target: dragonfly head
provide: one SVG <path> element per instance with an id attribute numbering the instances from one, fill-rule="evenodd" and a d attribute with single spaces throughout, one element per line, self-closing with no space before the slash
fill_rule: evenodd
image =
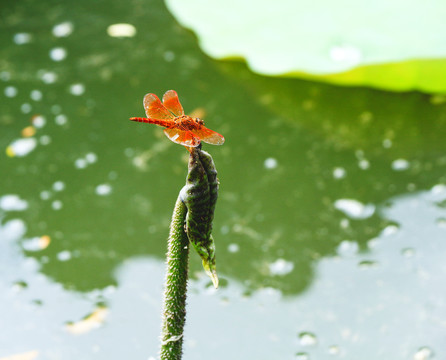
<path id="1" fill-rule="evenodd" d="M 194 118 L 195 122 L 201 125 L 204 125 L 204 121 L 203 120 L 199 118 L 195 118 L 195 120 Z"/>

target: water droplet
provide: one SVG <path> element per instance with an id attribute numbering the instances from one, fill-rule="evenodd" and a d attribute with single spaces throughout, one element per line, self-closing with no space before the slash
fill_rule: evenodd
<path id="1" fill-rule="evenodd" d="M 417 352 L 414 355 L 414 360 L 425 360 L 432 359 L 434 354 L 433 355 L 433 351 L 428 347 L 424 346 L 424 347 L 419 348 Z"/>
<path id="2" fill-rule="evenodd" d="M 41 199 L 43 200 L 47 200 L 51 197 L 51 193 L 49 191 L 45 190 L 43 191 L 41 191 L 40 196 Z"/>
<path id="3" fill-rule="evenodd" d="M 66 37 L 70 35 L 73 31 L 73 24 L 70 22 L 64 22 L 54 26 L 52 30 L 53 35 L 57 37 Z"/>
<path id="4" fill-rule="evenodd" d="M 345 177 L 346 175 L 346 170 L 344 168 L 340 167 L 337 167 L 333 169 L 333 177 L 336 179 L 341 179 Z"/>
<path id="5" fill-rule="evenodd" d="M 339 199 L 335 201 L 334 206 L 336 209 L 341 211 L 345 214 L 351 218 L 356 219 L 365 219 L 370 217 L 374 214 L 375 210 L 375 206 L 373 204 L 369 204 L 365 205 L 358 201 L 354 199 Z"/>
<path id="6" fill-rule="evenodd" d="M 62 201 L 58 200 L 54 200 L 56 201 L 53 201 L 51 205 L 53 209 L 54 210 L 58 211 L 58 210 L 62 209 L 63 205 Z"/>
<path id="7" fill-rule="evenodd" d="M 31 121 L 34 127 L 38 128 L 42 128 L 45 126 L 46 122 L 46 120 L 44 116 L 40 115 L 36 115 L 32 117 Z"/>
<path id="8" fill-rule="evenodd" d="M 339 346 L 335 345 L 333 345 L 329 347 L 328 352 L 331 355 L 336 355 L 340 354 L 340 350 Z"/>
<path id="9" fill-rule="evenodd" d="M 309 360 L 310 358 L 308 354 L 304 352 L 298 352 L 300 353 L 296 353 L 295 358 L 297 360 Z"/>
<path id="10" fill-rule="evenodd" d="M 392 169 L 396 171 L 403 171 L 408 169 L 410 165 L 409 161 L 408 161 L 404 159 L 397 159 L 393 161 L 391 165 Z"/>
<path id="11" fill-rule="evenodd" d="M 91 164 L 96 162 L 97 160 L 97 156 L 96 154 L 91 152 L 92 153 L 87 153 L 85 157 L 86 161 Z"/>
<path id="12" fill-rule="evenodd" d="M 86 160 L 84 158 L 80 158 L 75 160 L 75 167 L 78 169 L 82 169 L 86 168 L 88 164 Z"/>
<path id="13" fill-rule="evenodd" d="M 22 211 L 27 209 L 28 208 L 28 204 L 26 200 L 21 199 L 18 195 L 13 194 L 10 194 L 0 197 L 0 208 L 5 211 Z"/>
<path id="14" fill-rule="evenodd" d="M 357 254 L 357 253 L 359 249 L 359 245 L 355 242 L 354 241 L 344 240 L 338 245 L 337 250 L 338 255 L 343 256 L 351 256 Z"/>
<path id="15" fill-rule="evenodd" d="M 359 261 L 358 267 L 363 270 L 374 268 L 378 267 L 379 263 L 377 261 L 369 260 L 364 260 L 360 262 Z"/>
<path id="16" fill-rule="evenodd" d="M 40 144 L 45 145 L 47 145 L 51 143 L 51 137 L 47 135 L 42 135 L 39 139 Z"/>
<path id="17" fill-rule="evenodd" d="M 112 187 L 108 184 L 101 184 L 97 186 L 95 190 L 96 194 L 101 196 L 105 196 L 111 193 Z"/>
<path id="18" fill-rule="evenodd" d="M 41 91 L 37 90 L 32 90 L 30 94 L 30 98 L 35 101 L 39 101 L 41 100 L 43 96 Z"/>
<path id="19" fill-rule="evenodd" d="M 107 29 L 107 34 L 112 37 L 132 37 L 136 35 L 136 29 L 133 25 L 125 23 L 117 23 L 119 24 L 114 24 L 109 26 Z"/>
<path id="20" fill-rule="evenodd" d="M 55 122 L 56 124 L 61 126 L 66 124 L 68 120 L 67 116 L 63 114 L 60 114 L 55 117 Z"/>
<path id="21" fill-rule="evenodd" d="M 31 42 L 31 38 L 32 40 L 31 34 L 27 33 L 18 33 L 14 35 L 13 40 L 17 45 L 20 45 L 25 44 Z"/>
<path id="22" fill-rule="evenodd" d="M 441 195 L 446 193 L 446 185 L 444 184 L 436 184 L 438 185 L 434 185 L 431 189 L 431 193 L 434 195 Z"/>
<path id="23" fill-rule="evenodd" d="M 312 346 L 317 344 L 317 338 L 313 333 L 307 332 L 300 332 L 298 336 L 300 343 L 303 346 Z"/>
<path id="24" fill-rule="evenodd" d="M 46 84 L 51 84 L 57 81 L 57 77 L 56 73 L 52 72 L 44 71 L 40 76 L 41 80 Z"/>
<path id="25" fill-rule="evenodd" d="M 281 259 L 277 259 L 274 263 L 269 264 L 269 270 L 272 275 L 276 275 L 281 276 L 288 274 L 294 269 L 294 263 L 290 261 L 286 261 L 285 259 L 279 258 Z"/>
<path id="26" fill-rule="evenodd" d="M 27 103 L 23 103 L 25 104 L 22 104 L 20 108 L 22 112 L 22 113 L 26 114 L 31 112 L 32 108 L 31 104 Z"/>
<path id="27" fill-rule="evenodd" d="M 382 146 L 387 149 L 391 147 L 392 147 L 393 144 L 391 139 L 384 139 L 382 143 Z"/>
<path id="28" fill-rule="evenodd" d="M 358 165 L 360 169 L 365 170 L 369 168 L 370 167 L 370 163 L 369 161 L 365 159 L 361 159 L 358 163 Z"/>
<path id="29" fill-rule="evenodd" d="M 264 162 L 264 167 L 267 169 L 273 169 L 277 167 L 278 165 L 277 159 L 269 157 L 271 158 L 267 158 Z"/>
<path id="30" fill-rule="evenodd" d="M 70 260 L 72 257 L 72 255 L 70 251 L 66 250 L 60 252 L 56 255 L 58 260 L 63 262 L 66 261 Z"/>
<path id="31" fill-rule="evenodd" d="M 411 248 L 404 248 L 403 250 L 402 248 L 401 254 L 406 257 L 413 257 L 415 254 L 415 249 Z"/>
<path id="32" fill-rule="evenodd" d="M 235 253 L 239 251 L 239 245 L 235 243 L 232 243 L 228 245 L 228 251 L 231 253 Z"/>
<path id="33" fill-rule="evenodd" d="M 82 95 L 85 91 L 85 87 L 83 84 L 79 83 L 78 83 L 70 86 L 69 90 L 72 95 L 78 96 Z"/>
<path id="34" fill-rule="evenodd" d="M 52 187 L 54 191 L 59 192 L 64 190 L 65 188 L 65 183 L 61 181 L 55 181 L 57 182 L 53 183 Z"/>
<path id="35" fill-rule="evenodd" d="M 49 55 L 52 60 L 57 62 L 65 59 L 67 55 L 67 51 L 63 48 L 61 47 L 58 47 L 51 49 Z"/>
<path id="36" fill-rule="evenodd" d="M 446 228 L 446 218 L 442 217 L 436 220 L 436 225 L 440 228 Z"/>
<path id="37" fill-rule="evenodd" d="M 17 88 L 13 86 L 7 86 L 4 90 L 5 97 L 6 96 L 11 98 L 16 96 L 18 92 Z"/>
<path id="38" fill-rule="evenodd" d="M 382 236 L 390 236 L 395 234 L 399 231 L 399 227 L 397 225 L 391 224 L 393 225 L 389 225 L 384 228 L 381 233 Z"/>
<path id="39" fill-rule="evenodd" d="M 170 62 L 172 62 L 175 58 L 175 53 L 171 51 L 166 51 L 163 55 L 165 61 Z"/>

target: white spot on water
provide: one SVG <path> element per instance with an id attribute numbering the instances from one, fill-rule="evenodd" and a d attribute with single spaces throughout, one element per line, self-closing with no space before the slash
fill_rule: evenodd
<path id="1" fill-rule="evenodd" d="M 269 264 L 269 269 L 271 274 L 273 275 L 277 275 L 282 276 L 287 274 L 291 272 L 294 268 L 294 263 L 290 261 L 286 261 L 285 259 L 279 258 L 281 259 L 277 259 L 274 263 Z"/>
<path id="2" fill-rule="evenodd" d="M 51 207 L 52 207 L 54 211 L 55 210 L 57 211 L 62 209 L 63 205 L 62 201 L 58 200 L 56 200 L 52 202 Z"/>
<path id="3" fill-rule="evenodd" d="M 49 55 L 52 60 L 57 62 L 61 61 L 65 59 L 67 55 L 67 50 L 61 47 L 57 47 L 52 49 L 51 48 Z"/>
<path id="4" fill-rule="evenodd" d="M 336 209 L 341 211 L 349 217 L 353 219 L 365 219 L 370 217 L 374 214 L 375 210 L 375 206 L 373 204 L 369 204 L 365 205 L 358 201 L 354 199 L 339 199 L 335 201 L 334 206 Z"/>
<path id="5" fill-rule="evenodd" d="M 70 22 L 64 22 L 54 26 L 52 30 L 53 35 L 57 37 L 66 37 L 70 35 L 73 31 L 73 24 Z"/>
<path id="6" fill-rule="evenodd" d="M 433 351 L 428 347 L 421 347 L 414 355 L 413 359 L 416 360 L 425 360 L 432 359 L 433 357 Z"/>
<path id="7" fill-rule="evenodd" d="M 4 93 L 6 97 L 10 97 L 11 98 L 16 96 L 18 92 L 17 88 L 13 86 L 8 86 L 4 89 Z"/>
<path id="8" fill-rule="evenodd" d="M 361 159 L 358 163 L 359 168 L 363 169 L 361 170 L 366 170 L 370 167 L 370 163 L 369 161 L 365 159 Z"/>
<path id="9" fill-rule="evenodd" d="M 40 144 L 43 145 L 47 145 L 51 143 L 51 137 L 48 135 L 42 135 L 39 139 Z"/>
<path id="10" fill-rule="evenodd" d="M 39 101 L 41 100 L 43 96 L 41 91 L 37 90 L 32 90 L 30 94 L 30 98 L 35 101 Z"/>
<path id="11" fill-rule="evenodd" d="M 446 194 L 446 185 L 444 184 L 436 184 L 438 185 L 434 185 L 431 189 L 431 193 L 434 195 L 439 195 Z"/>
<path id="12" fill-rule="evenodd" d="M 58 260 L 64 262 L 70 260 L 72 257 L 72 255 L 70 251 L 66 250 L 60 252 L 56 255 Z"/>
<path id="13" fill-rule="evenodd" d="M 20 45 L 25 44 L 31 42 L 31 38 L 32 40 L 31 34 L 27 33 L 18 33 L 14 35 L 13 40 L 17 45 Z"/>
<path id="14" fill-rule="evenodd" d="M 31 104 L 27 103 L 23 103 L 25 104 L 22 104 L 20 108 L 22 112 L 22 113 L 26 114 L 31 112 L 32 108 Z"/>
<path id="15" fill-rule="evenodd" d="M 396 225 L 387 225 L 382 231 L 382 235 L 384 236 L 388 236 L 396 234 L 399 230 L 399 227 Z"/>
<path id="16" fill-rule="evenodd" d="M 404 159 L 397 159 L 393 161 L 391 165 L 392 169 L 396 171 L 401 171 L 406 170 L 408 169 L 410 165 L 409 161 L 408 161 Z"/>
<path id="17" fill-rule="evenodd" d="M 231 253 L 235 253 L 239 251 L 239 245 L 235 243 L 232 243 L 228 245 L 228 251 Z"/>
<path id="18" fill-rule="evenodd" d="M 5 211 L 22 211 L 27 209 L 28 208 L 28 204 L 26 200 L 21 199 L 18 195 L 13 194 L 10 194 L 0 197 L 0 208 Z"/>
<path id="19" fill-rule="evenodd" d="M 37 115 L 32 118 L 32 123 L 34 127 L 39 128 L 43 128 L 45 126 L 46 122 L 46 120 L 44 116 L 40 115 Z"/>
<path id="20" fill-rule="evenodd" d="M 133 25 L 125 23 L 117 23 L 119 24 L 114 24 L 109 26 L 107 29 L 107 34 L 112 37 L 132 37 L 136 35 L 136 29 Z"/>
<path id="21" fill-rule="evenodd" d="M 333 177 L 336 179 L 341 179 L 345 177 L 346 175 L 346 170 L 344 168 L 340 167 L 337 167 L 333 169 Z"/>
<path id="22" fill-rule="evenodd" d="M 9 146 L 10 149 L 13 155 L 19 157 L 23 157 L 25 156 L 35 149 L 37 145 L 37 140 L 34 138 L 24 138 L 22 139 L 18 139 L 12 142 Z"/>
<path id="23" fill-rule="evenodd" d="M 92 164 L 96 162 L 97 160 L 97 155 L 95 153 L 91 152 L 87 154 L 86 154 L 85 158 L 88 163 Z"/>
<path id="24" fill-rule="evenodd" d="M 317 344 L 317 338 L 313 333 L 307 332 L 301 332 L 298 337 L 299 337 L 299 341 L 302 346 L 313 346 Z"/>
<path id="25" fill-rule="evenodd" d="M 45 190 L 43 191 L 41 191 L 40 194 L 40 198 L 43 200 L 47 200 L 51 197 L 51 193 L 49 191 Z"/>
<path id="26" fill-rule="evenodd" d="M 384 148 L 388 148 L 392 147 L 393 143 L 392 144 L 392 140 L 388 139 L 384 139 L 382 143 L 382 145 Z"/>
<path id="27" fill-rule="evenodd" d="M 55 117 L 55 122 L 56 124 L 61 126 L 66 124 L 68 120 L 67 116 L 63 114 L 60 114 Z"/>
<path id="28" fill-rule="evenodd" d="M 86 168 L 88 164 L 86 160 L 87 159 L 81 158 L 75 160 L 75 167 L 78 169 L 82 169 Z"/>
<path id="29" fill-rule="evenodd" d="M 267 169 L 273 169 L 277 167 L 278 165 L 278 161 L 274 158 L 270 157 L 270 158 L 265 159 L 264 163 L 264 167 Z"/>
<path id="30" fill-rule="evenodd" d="M 41 80 L 46 84 L 51 84 L 57 81 L 57 77 L 56 73 L 48 71 L 44 71 L 40 76 Z"/>
<path id="31" fill-rule="evenodd" d="M 328 352 L 331 355 L 336 355 L 340 354 L 340 350 L 339 346 L 335 345 L 333 345 L 329 347 Z"/>
<path id="32" fill-rule="evenodd" d="M 97 186 L 95 190 L 96 194 L 101 196 L 105 196 L 111 193 L 112 189 L 112 187 L 108 184 L 101 184 Z"/>
<path id="33" fill-rule="evenodd" d="M 175 56 L 174 52 L 170 51 L 166 51 L 163 55 L 164 60 L 168 62 L 172 62 L 175 58 Z"/>
<path id="34" fill-rule="evenodd" d="M 72 95 L 79 96 L 83 94 L 84 94 L 85 90 L 85 86 L 83 84 L 79 83 L 78 83 L 70 86 L 69 91 Z"/>
<path id="35" fill-rule="evenodd" d="M 65 188 L 65 183 L 61 181 L 57 181 L 53 183 L 52 187 L 54 191 L 59 192 L 64 190 Z"/>

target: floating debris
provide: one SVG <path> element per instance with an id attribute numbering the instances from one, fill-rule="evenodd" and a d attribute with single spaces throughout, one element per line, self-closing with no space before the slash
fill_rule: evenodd
<path id="1" fill-rule="evenodd" d="M 83 319 L 77 322 L 69 323 L 66 326 L 66 330 L 71 333 L 77 335 L 86 333 L 101 326 L 104 322 L 108 314 L 109 310 L 104 307 L 99 307 L 90 314 Z"/>
<path id="2" fill-rule="evenodd" d="M 353 219 L 365 219 L 370 217 L 374 214 L 375 210 L 375 206 L 373 204 L 369 204 L 365 205 L 357 200 L 353 199 L 339 199 L 335 201 L 334 206 L 336 209 L 342 211 L 344 214 Z"/>
<path id="3" fill-rule="evenodd" d="M 133 25 L 126 23 L 119 23 L 111 25 L 107 28 L 107 34 L 112 37 L 132 37 L 136 35 L 136 29 Z"/>

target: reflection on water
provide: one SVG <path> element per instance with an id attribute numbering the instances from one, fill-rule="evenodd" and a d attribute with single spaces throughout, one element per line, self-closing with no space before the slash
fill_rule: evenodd
<path id="1" fill-rule="evenodd" d="M 368 251 L 354 254 L 343 253 L 318 260 L 315 269 L 317 277 L 310 288 L 299 296 L 285 296 L 275 288 L 260 289 L 246 296 L 244 285 L 232 279 L 218 291 L 213 288 L 204 274 L 191 283 L 185 341 L 185 358 L 206 359 L 211 352 L 213 359 L 242 358 L 270 358 L 291 359 L 295 358 L 340 359 L 362 358 L 364 352 L 378 356 L 383 353 L 393 359 L 419 359 L 442 358 L 446 355 L 443 344 L 445 324 L 441 321 L 446 315 L 444 280 L 445 271 L 443 255 L 446 250 L 444 229 L 436 224 L 436 219 L 444 214 L 444 209 L 436 205 L 446 199 L 446 187 L 435 187 L 430 191 L 388 200 L 391 206 L 381 214 L 399 224 L 398 228 L 391 231 L 386 230 L 368 242 Z M 67 292 L 61 287 L 36 273 L 38 266 L 32 258 L 20 258 L 17 240 L 26 232 L 21 222 L 13 219 L 2 226 L 2 270 L 11 266 L 11 261 L 18 265 L 16 273 L 1 277 L 0 288 L 2 292 L 1 307 L 11 309 L 4 317 L 4 323 L 12 334 L 24 339 L 19 347 L 3 338 L 0 343 L 4 355 L 26 350 L 35 350 L 45 357 L 75 358 L 75 353 L 85 359 L 108 359 L 126 355 L 123 344 L 132 344 L 132 354 L 139 357 L 156 356 L 158 327 L 164 265 L 160 260 L 137 258 L 127 261 L 116 271 L 118 286 L 81 294 Z M 122 340 L 104 344 L 104 339 L 118 338 Z M 424 219 L 424 228 L 417 224 L 421 215 Z"/>
<path id="2" fill-rule="evenodd" d="M 151 127 L 135 127 L 127 118 L 142 112 L 141 99 L 145 93 L 177 89 L 187 112 L 201 111 L 208 126 L 226 136 L 225 146 L 210 149 L 219 172 L 220 192 L 214 227 L 220 273 L 229 280 L 217 293 L 210 291 L 197 256 L 191 256 L 192 290 L 186 342 L 187 358 L 200 359 L 202 345 L 214 349 L 219 356 L 247 358 L 356 357 L 362 347 L 379 357 L 383 350 L 396 358 L 423 356 L 429 348 L 436 356 L 442 354 L 437 336 L 445 325 L 431 319 L 442 318 L 444 307 L 436 294 L 443 290 L 438 279 L 445 274 L 439 259 L 446 221 L 444 196 L 446 153 L 443 131 L 446 120 L 446 104 L 442 96 L 429 97 L 420 93 L 394 94 L 365 89 L 341 88 L 291 79 L 266 78 L 251 74 L 243 64 L 210 61 L 199 50 L 194 37 L 176 24 L 161 3 L 142 2 L 98 4 L 96 9 L 83 1 L 56 5 L 16 1 L 5 11 L 0 46 L 0 96 L 2 100 L 0 146 L 0 216 L 1 220 L 0 257 L 1 317 L 12 333 L 0 337 L 0 357 L 35 350 L 44 358 L 129 357 L 115 347 L 124 338 L 131 343 L 132 357 L 156 356 L 158 338 L 160 295 L 168 225 L 175 200 L 185 180 L 188 151 L 168 141 L 161 132 Z M 318 342 L 309 346 L 299 340 L 299 333 L 313 334 Z M 75 336 L 65 330 L 69 322 L 89 332 Z M 417 202 L 422 210 L 410 212 Z"/>

